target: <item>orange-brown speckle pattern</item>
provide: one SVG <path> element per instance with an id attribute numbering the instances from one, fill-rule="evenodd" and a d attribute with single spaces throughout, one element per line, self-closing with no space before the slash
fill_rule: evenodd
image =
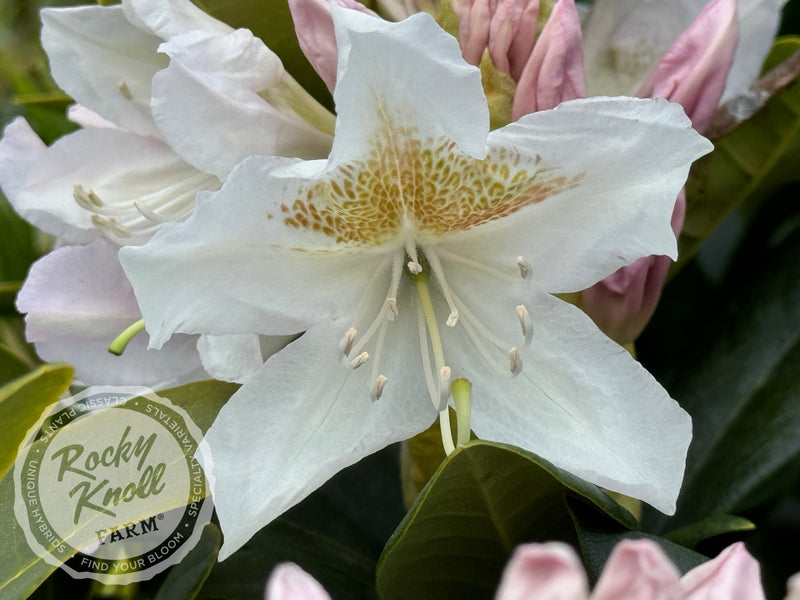
<path id="1" fill-rule="evenodd" d="M 569 177 L 556 174 L 556 169 L 536 166 L 540 159 L 525 159 L 515 149 L 493 149 L 485 159 L 476 159 L 461 152 L 453 141 L 429 139 L 422 141 L 404 132 L 388 129 L 386 134 L 374 136 L 371 153 L 367 159 L 343 164 L 310 187 L 303 190 L 294 203 L 281 205 L 285 224 L 295 228 L 317 231 L 339 242 L 375 246 L 396 238 L 408 225 L 422 239 L 457 231 L 462 231 L 509 215 L 528 205 L 540 202 L 549 196 L 576 186 L 581 175 Z"/>

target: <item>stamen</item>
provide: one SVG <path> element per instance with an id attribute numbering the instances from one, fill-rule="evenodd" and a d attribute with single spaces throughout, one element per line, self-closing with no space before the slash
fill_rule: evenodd
<path id="1" fill-rule="evenodd" d="M 131 235 L 129 230 L 124 226 L 116 221 L 113 217 L 106 219 L 95 214 L 94 213 L 91 217 L 92 222 L 96 227 L 109 230 L 120 237 L 128 237 Z"/>
<path id="2" fill-rule="evenodd" d="M 419 261 L 416 245 L 410 243 L 406 243 L 405 248 L 407 254 L 410 260 L 407 264 L 407 268 L 412 275 L 416 275 L 420 274 L 423 270 L 423 268 Z"/>
<path id="3" fill-rule="evenodd" d="M 366 352 L 361 352 L 356 358 L 350 362 L 350 366 L 352 369 L 356 369 L 365 363 L 369 358 L 369 354 Z"/>
<path id="4" fill-rule="evenodd" d="M 439 247 L 437 253 L 450 261 L 464 265 L 493 276 L 503 281 L 514 284 L 518 283 L 516 277 L 474 260 L 466 258 L 443 248 Z"/>
<path id="5" fill-rule="evenodd" d="M 388 380 L 384 375 L 379 375 L 376 379 L 373 385 L 371 392 L 371 397 L 373 401 L 379 400 L 382 395 L 383 390 Z"/>
<path id="6" fill-rule="evenodd" d="M 525 345 L 530 344 L 531 340 L 532 340 L 533 330 L 532 322 L 527 308 L 523 305 L 520 305 L 515 308 L 519 318 L 523 336 L 525 340 Z"/>
<path id="7" fill-rule="evenodd" d="M 125 99 L 129 101 L 133 99 L 133 95 L 126 81 L 122 80 L 118 83 L 118 89 L 121 94 Z"/>
<path id="8" fill-rule="evenodd" d="M 128 327 L 112 341 L 108 348 L 109 352 L 118 356 L 122 354 L 132 339 L 140 332 L 144 329 L 145 325 L 144 319 L 140 319 Z"/>
<path id="9" fill-rule="evenodd" d="M 449 407 L 446 406 L 439 414 L 440 429 L 444 451 L 445 451 L 446 455 L 450 455 L 455 449 L 455 445 L 452 438 L 452 433 L 450 424 Z"/>
<path id="10" fill-rule="evenodd" d="M 524 279 L 526 278 L 530 270 L 530 265 L 523 256 L 517 256 L 517 264 L 519 268 L 521 277 Z"/>
<path id="11" fill-rule="evenodd" d="M 352 348 L 353 343 L 357 335 L 357 331 L 354 327 L 350 327 L 345 334 L 340 343 L 340 348 L 345 356 L 349 356 Z"/>
<path id="12" fill-rule="evenodd" d="M 451 368 L 445 366 L 440 369 L 439 376 L 439 411 L 442 411 L 446 409 L 450 395 Z"/>
<path id="13" fill-rule="evenodd" d="M 453 327 L 457 324 L 459 317 L 459 312 L 452 292 L 447 283 L 441 263 L 436 252 L 429 248 L 425 248 L 425 255 L 429 263 L 434 274 L 436 275 L 437 281 L 450 310 L 450 313 L 446 322 L 447 326 Z"/>
<path id="14" fill-rule="evenodd" d="M 162 223 L 171 221 L 173 219 L 169 219 L 158 216 L 153 210 L 146 205 L 142 199 L 137 199 L 133 201 L 133 202 L 136 209 L 148 220 L 155 223 Z"/>
<path id="15" fill-rule="evenodd" d="M 520 355 L 518 349 L 515 347 L 509 351 L 510 366 L 510 370 L 513 376 L 518 375 L 522 370 L 522 363 Z"/>
<path id="16" fill-rule="evenodd" d="M 392 297 L 386 298 L 386 307 L 387 311 L 386 316 L 389 321 L 394 321 L 398 316 L 398 311 L 396 298 Z"/>
<path id="17" fill-rule="evenodd" d="M 96 208 L 102 207 L 104 204 L 97 194 L 91 189 L 87 191 L 81 184 L 75 184 L 73 187 L 73 197 L 78 204 L 83 208 L 92 211 Z"/>

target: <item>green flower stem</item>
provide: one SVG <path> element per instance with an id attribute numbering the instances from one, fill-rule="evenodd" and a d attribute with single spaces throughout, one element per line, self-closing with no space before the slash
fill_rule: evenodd
<path id="1" fill-rule="evenodd" d="M 471 380 L 464 378 L 457 378 L 451 384 L 451 393 L 453 397 L 456 409 L 457 419 L 457 446 L 462 446 L 470 441 L 471 419 Z"/>
<path id="2" fill-rule="evenodd" d="M 109 352 L 118 356 L 122 354 L 129 343 L 139 332 L 143 330 L 145 326 L 144 319 L 140 319 L 128 327 L 112 341 L 108 348 Z"/>

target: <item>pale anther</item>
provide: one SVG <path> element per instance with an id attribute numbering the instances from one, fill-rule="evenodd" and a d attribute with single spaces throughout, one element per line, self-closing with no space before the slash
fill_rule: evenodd
<path id="1" fill-rule="evenodd" d="M 397 318 L 398 314 L 397 303 L 396 298 L 390 297 L 386 299 L 387 317 L 389 321 L 393 321 Z"/>
<path id="2" fill-rule="evenodd" d="M 98 207 L 102 207 L 104 203 L 93 190 L 86 190 L 81 184 L 75 184 L 73 188 L 73 196 L 76 202 L 82 207 L 90 211 Z"/>
<path id="3" fill-rule="evenodd" d="M 446 322 L 446 325 L 450 327 L 454 327 L 457 323 L 459 318 L 459 315 L 457 311 L 454 311 L 450 313 Z"/>
<path id="4" fill-rule="evenodd" d="M 439 405 L 438 409 L 440 412 L 446 408 L 450 396 L 451 368 L 444 366 L 440 369 L 439 376 Z"/>
<path id="5" fill-rule="evenodd" d="M 351 368 L 355 369 L 359 367 L 365 363 L 369 359 L 369 355 L 366 351 L 359 354 L 350 364 Z"/>
<path id="6" fill-rule="evenodd" d="M 530 268 L 529 264 L 524 257 L 518 255 L 517 260 L 517 264 L 519 268 L 521 277 L 526 278 L 529 272 Z"/>
<path id="7" fill-rule="evenodd" d="M 132 92 L 127 84 L 125 80 L 121 80 L 118 84 L 118 88 L 121 95 L 127 100 L 132 100 L 133 98 Z"/>
<path id="8" fill-rule="evenodd" d="M 130 230 L 118 222 L 113 218 L 106 219 L 94 214 L 91 217 L 92 222 L 96 227 L 106 229 L 121 237 L 130 237 Z"/>
<path id="9" fill-rule="evenodd" d="M 357 330 L 353 327 L 350 327 L 345 334 L 342 339 L 340 343 L 340 348 L 345 356 L 349 356 L 351 350 L 355 339 L 357 334 Z"/>
<path id="10" fill-rule="evenodd" d="M 423 269 L 420 263 L 412 260 L 408 262 L 407 266 L 410 273 L 414 275 L 421 273 Z"/>
<path id="11" fill-rule="evenodd" d="M 532 322 L 527 308 L 523 305 L 519 305 L 515 308 L 519 318 L 523 336 L 526 344 L 529 344 L 532 338 L 533 330 Z"/>
<path id="12" fill-rule="evenodd" d="M 520 355 L 518 349 L 515 347 L 509 351 L 510 366 L 510 370 L 513 375 L 518 375 L 522 370 L 522 363 Z"/>
<path id="13" fill-rule="evenodd" d="M 376 379 L 373 385 L 371 392 L 371 396 L 372 400 L 378 400 L 382 395 L 383 390 L 388 380 L 384 375 L 379 375 Z"/>

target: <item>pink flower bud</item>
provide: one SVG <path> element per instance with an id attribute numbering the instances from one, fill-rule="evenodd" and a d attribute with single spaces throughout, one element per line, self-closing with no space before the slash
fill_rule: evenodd
<path id="1" fill-rule="evenodd" d="M 331 92 L 335 88 L 338 56 L 331 10 L 331 2 L 335 1 L 340 6 L 357 10 L 364 13 L 376 16 L 374 12 L 354 0 L 289 0 L 289 5 L 299 43 L 304 54 Z"/>
<path id="2" fill-rule="evenodd" d="M 659 61 L 653 73 L 637 94 L 642 97 L 663 97 L 681 104 L 692 121 L 694 128 L 700 131 L 704 130 L 720 101 L 733 60 L 738 38 L 738 23 L 736 15 L 736 0 L 712 0 L 698 16 L 689 28 L 676 40 Z"/>
<path id="3" fill-rule="evenodd" d="M 521 74 L 515 93 L 512 109 L 512 119 L 516 120 L 523 115 L 537 111 L 549 109 L 566 100 L 584 97 L 586 93 L 586 87 L 584 74 L 582 41 L 579 17 L 573 0 L 558 0 Z"/>
<path id="4" fill-rule="evenodd" d="M 283 563 L 276 566 L 272 572 L 266 586 L 265 595 L 265 600 L 330 600 L 330 597 L 320 584 L 310 575 L 294 563 Z"/>

